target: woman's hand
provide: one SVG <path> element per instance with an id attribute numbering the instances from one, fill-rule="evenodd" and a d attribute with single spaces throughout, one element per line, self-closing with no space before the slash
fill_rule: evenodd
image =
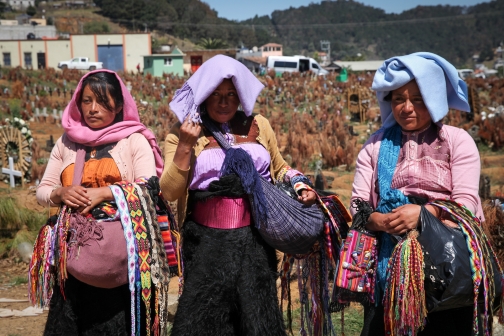
<path id="1" fill-rule="evenodd" d="M 53 203 L 58 204 L 63 203 L 72 208 L 77 208 L 86 207 L 91 204 L 91 200 L 87 193 L 87 189 L 81 186 L 71 186 L 67 187 L 61 187 L 54 190 L 51 194 L 50 198 Z"/>
<path id="2" fill-rule="evenodd" d="M 191 121 L 190 116 L 188 116 L 181 125 L 179 133 L 179 142 L 178 146 L 181 146 L 185 148 L 190 149 L 196 144 L 198 138 L 201 131 L 201 127 L 199 123 Z"/>
<path id="3" fill-rule="evenodd" d="M 367 229 L 373 231 L 385 231 L 385 225 L 388 224 L 388 214 L 383 214 L 379 212 L 373 212 L 369 217 L 366 226 Z"/>
<path id="4" fill-rule="evenodd" d="M 181 126 L 179 132 L 179 140 L 176 151 L 174 156 L 173 161 L 178 168 L 182 170 L 188 170 L 190 166 L 190 161 L 192 149 L 196 143 L 198 139 L 199 135 L 201 131 L 201 126 L 191 120 L 189 115 L 184 121 Z"/>
<path id="5" fill-rule="evenodd" d="M 316 193 L 313 191 L 304 189 L 304 190 L 301 191 L 301 195 L 298 196 L 298 200 L 305 205 L 310 206 L 314 204 L 316 200 Z"/>
<path id="6" fill-rule="evenodd" d="M 90 201 L 88 205 L 83 207 L 79 207 L 78 210 L 82 215 L 87 215 L 90 211 L 101 203 L 105 201 L 110 201 L 114 199 L 111 189 L 108 187 L 102 187 L 98 188 L 86 188 L 87 196 L 89 197 Z"/>
<path id="7" fill-rule="evenodd" d="M 421 208 L 419 205 L 407 204 L 394 209 L 390 213 L 384 214 L 377 212 L 372 213 L 369 218 L 366 226 L 369 230 L 376 231 L 381 231 L 396 235 L 401 235 L 417 227 Z"/>
<path id="8" fill-rule="evenodd" d="M 401 235 L 413 229 L 417 228 L 418 225 L 421 206 L 412 204 L 407 204 L 394 209 L 388 215 L 384 226 L 385 230 L 384 231 L 390 234 Z"/>

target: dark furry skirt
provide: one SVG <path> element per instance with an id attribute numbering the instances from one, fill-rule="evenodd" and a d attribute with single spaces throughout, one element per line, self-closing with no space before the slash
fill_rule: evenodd
<path id="1" fill-rule="evenodd" d="M 183 241 L 183 253 L 185 282 L 182 296 L 180 297 L 171 336 L 236 335 L 262 336 L 266 335 L 275 336 L 286 335 L 282 316 L 278 304 L 276 284 L 277 275 L 277 260 L 275 250 L 264 242 L 255 228 L 251 226 L 232 230 L 221 230 L 206 227 L 188 220 L 184 225 L 182 233 Z"/>
<path id="2" fill-rule="evenodd" d="M 45 336 L 54 336 L 58 335 L 71 336 L 75 335 L 84 336 L 100 336 L 107 335 L 122 336 L 131 334 L 130 309 L 130 293 L 127 285 L 111 289 L 104 289 L 95 287 L 85 284 L 70 275 L 65 284 L 65 291 L 66 301 L 60 291 L 60 287 L 56 285 L 50 303 L 49 312 L 44 333 Z"/>

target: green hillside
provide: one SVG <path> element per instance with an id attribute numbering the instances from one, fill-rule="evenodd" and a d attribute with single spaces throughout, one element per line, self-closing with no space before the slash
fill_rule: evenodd
<path id="1" fill-rule="evenodd" d="M 381 59 L 396 55 L 423 50 L 438 53 L 460 66 L 468 63 L 472 55 L 481 53 L 489 55 L 488 51 L 504 40 L 502 29 L 504 22 L 504 0 L 495 0 L 469 7 L 455 6 L 422 6 L 397 14 L 387 14 L 383 10 L 352 1 L 330 1 L 274 12 L 269 16 L 256 17 L 240 22 L 219 18 L 218 13 L 203 2 L 196 0 L 136 0 L 125 2 L 121 0 L 95 0 L 96 5 L 100 7 L 103 15 L 131 29 L 158 29 L 181 38 L 186 38 L 196 42 L 203 38 L 217 38 L 226 42 L 230 47 L 243 45 L 249 47 L 270 42 L 277 42 L 284 45 L 285 54 L 312 53 L 320 48 L 320 40 L 327 40 L 331 41 L 332 59 L 350 58 L 360 53 L 367 59 Z"/>

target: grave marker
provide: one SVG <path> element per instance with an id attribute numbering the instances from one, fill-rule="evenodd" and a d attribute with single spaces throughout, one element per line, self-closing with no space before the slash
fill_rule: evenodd
<path id="1" fill-rule="evenodd" d="M 14 170 L 14 161 L 12 157 L 9 157 L 8 160 L 9 164 L 9 168 L 2 168 L 2 173 L 4 174 L 8 174 L 10 177 L 10 187 L 13 188 L 15 187 L 15 181 L 14 177 L 16 176 L 21 177 L 22 182 L 23 181 L 22 177 L 22 173 L 19 171 Z"/>

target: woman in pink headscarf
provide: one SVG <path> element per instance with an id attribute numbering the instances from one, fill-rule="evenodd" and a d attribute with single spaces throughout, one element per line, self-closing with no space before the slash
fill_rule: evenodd
<path id="1" fill-rule="evenodd" d="M 107 70 L 98 70 L 86 74 L 81 80 L 69 104 L 63 113 L 62 124 L 65 132 L 53 149 L 43 178 L 37 189 L 37 199 L 40 204 L 46 206 L 54 206 L 67 205 L 84 215 L 91 214 L 96 219 L 103 211 L 100 205 L 104 202 L 114 201 L 114 197 L 109 186 L 117 182 L 124 181 L 133 182 L 143 177 L 160 176 L 163 168 L 162 158 L 153 133 L 141 123 L 135 102 L 117 74 Z M 95 287 L 80 281 L 69 273 L 64 288 L 64 297 L 57 283 L 53 290 L 48 318 L 44 335 L 126 335 L 130 333 L 130 293 L 127 283 L 118 287 L 109 289 Z M 72 185 L 78 148 L 84 148 L 86 152 L 81 185 Z"/>

